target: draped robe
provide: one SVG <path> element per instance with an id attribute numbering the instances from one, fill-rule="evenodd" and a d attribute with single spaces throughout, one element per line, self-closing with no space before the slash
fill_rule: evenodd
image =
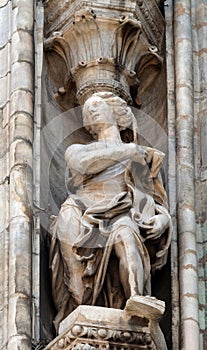
<path id="1" fill-rule="evenodd" d="M 152 227 L 146 224 L 154 215 L 163 214 L 169 217 L 166 200 L 166 194 L 161 180 L 160 171 L 164 154 L 157 150 L 148 147 L 144 147 L 147 152 L 149 161 L 146 166 L 133 162 L 129 159 L 115 164 L 92 176 L 77 174 L 70 179 L 69 187 L 73 188 L 75 193 L 71 193 L 63 204 L 57 217 L 53 217 L 50 229 L 51 238 L 50 251 L 50 264 L 52 275 L 52 288 L 54 301 L 58 312 L 54 322 L 57 330 L 60 321 L 76 308 L 80 304 L 99 305 L 109 307 L 122 308 L 127 300 L 119 279 L 118 265 L 114 252 L 114 246 L 116 242 L 117 232 L 123 227 L 135 237 L 135 245 L 141 259 L 144 272 L 144 295 L 150 295 L 150 276 L 151 270 L 160 269 L 166 262 L 168 249 L 171 239 L 171 224 L 159 235 L 146 233 Z M 83 293 L 82 300 L 80 297 L 82 289 Z M 127 265 L 131 262 L 126 260 Z"/>

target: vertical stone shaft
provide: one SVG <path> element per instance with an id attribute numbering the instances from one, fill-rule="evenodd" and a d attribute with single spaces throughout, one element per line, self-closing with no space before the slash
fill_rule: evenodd
<path id="1" fill-rule="evenodd" d="M 33 153 L 33 200 L 35 207 L 40 207 L 40 176 L 41 170 L 40 165 L 40 148 L 41 118 L 41 107 L 42 109 L 41 101 L 42 97 L 41 96 L 42 91 L 41 90 L 42 68 L 43 56 L 43 37 L 44 15 L 44 10 L 42 2 L 38 2 L 35 8 L 35 22 L 34 33 L 35 55 L 35 94 L 34 117 L 34 130 Z M 36 341 L 40 341 L 40 216 L 37 214 L 33 216 L 34 220 L 34 228 L 32 244 L 32 288 L 33 294 L 32 317 L 32 333 L 33 337 Z"/>
<path id="2" fill-rule="evenodd" d="M 11 2 L 6 0 L 0 2 L 0 92 L 0 167 L 0 267 L 1 265 L 0 274 L 0 286 L 1 284 L 0 293 L 0 349 L 4 350 L 6 347 L 8 336 L 8 267 L 9 235 L 8 231 L 9 225 L 9 154 L 8 150 L 9 144 L 9 137 L 8 116 L 10 76 L 10 48 L 11 34 L 10 30 L 11 24 Z"/>
<path id="3" fill-rule="evenodd" d="M 198 301 L 198 276 L 196 246 L 195 218 L 194 165 L 194 149 L 193 145 L 194 129 L 193 102 L 193 61 L 191 17 L 191 0 L 176 0 L 174 17 L 175 59 L 176 89 L 176 111 L 177 115 L 176 124 L 177 148 L 177 182 L 178 216 L 179 247 L 180 279 L 181 325 L 181 342 L 180 349 L 196 350 L 199 349 Z"/>
<path id="4" fill-rule="evenodd" d="M 18 349 L 27 350 L 31 349 L 31 244 L 32 222 L 32 153 L 33 131 L 33 0 L 12 0 L 12 23 L 11 46 L 11 74 L 10 97 L 10 118 L 9 122 L 10 138 L 10 215 L 9 238 L 9 296 L 8 341 L 7 350 L 16 350 Z"/>
<path id="5" fill-rule="evenodd" d="M 176 205 L 177 201 L 176 188 L 176 148 L 175 119 L 175 87 L 174 64 L 174 54 L 173 31 L 173 0 L 169 0 L 165 9 L 166 33 L 166 46 L 167 82 L 168 98 L 167 102 L 168 108 L 168 187 L 169 209 L 172 220 L 173 228 L 173 232 L 171 246 L 171 280 L 172 286 L 171 290 L 172 310 L 172 349 L 179 349 L 179 326 L 180 322 L 179 315 L 179 290 L 178 267 L 178 248 L 177 225 L 177 220 Z"/>
<path id="6" fill-rule="evenodd" d="M 199 310 L 200 332 L 200 349 L 207 349 L 207 265 L 206 261 L 207 255 L 207 245 L 206 241 L 207 223 L 207 139 L 207 57 L 207 1 L 199 0 L 192 0 L 192 16 L 193 38 L 195 38 L 194 51 L 194 89 L 195 93 L 194 98 L 195 128 L 195 146 L 196 182 L 196 187 L 195 191 L 196 195 L 196 211 L 197 245 L 198 259 L 199 263 L 198 267 L 199 283 Z"/>

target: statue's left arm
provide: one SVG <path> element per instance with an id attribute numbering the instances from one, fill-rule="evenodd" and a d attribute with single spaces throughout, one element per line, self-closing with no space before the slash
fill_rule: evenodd
<path id="1" fill-rule="evenodd" d="M 168 212 L 167 197 L 166 192 L 164 188 L 160 171 L 164 157 L 164 155 L 161 151 L 146 147 L 147 153 L 148 153 L 147 162 L 149 166 L 150 174 L 153 184 L 153 196 L 155 204 L 155 215 L 150 218 L 145 224 L 151 226 L 151 228 L 147 230 L 147 237 L 157 239 L 170 227 L 171 223 L 171 218 Z"/>
<path id="2" fill-rule="evenodd" d="M 167 258 L 167 253 L 169 246 L 171 242 L 172 230 L 172 224 L 171 217 L 168 211 L 167 198 L 166 192 L 163 185 L 162 178 L 160 173 L 160 169 L 162 165 L 164 154 L 157 150 L 151 148 L 145 147 L 147 151 L 148 155 L 147 159 L 147 163 L 149 167 L 150 176 L 152 180 L 153 184 L 153 197 L 155 205 L 155 215 L 151 216 L 148 221 L 143 222 L 146 226 L 145 234 L 146 244 L 150 252 L 151 260 L 152 270 L 161 268 L 166 262 Z"/>

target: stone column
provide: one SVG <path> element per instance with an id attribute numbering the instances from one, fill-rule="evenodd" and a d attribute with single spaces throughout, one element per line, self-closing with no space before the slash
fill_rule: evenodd
<path id="1" fill-rule="evenodd" d="M 177 223 L 177 214 L 176 210 L 177 202 L 176 185 L 177 187 L 176 170 L 176 136 L 175 125 L 176 121 L 175 110 L 175 79 L 174 56 L 173 27 L 173 1 L 169 0 L 165 4 L 166 38 L 166 54 L 167 86 L 168 125 L 168 193 L 170 214 L 172 218 L 173 228 L 173 233 L 171 245 L 171 281 L 172 285 L 171 292 L 172 314 L 172 349 L 179 349 L 179 343 L 180 319 L 179 312 L 179 291 L 178 260 L 178 246 Z"/>
<path id="2" fill-rule="evenodd" d="M 40 341 L 40 213 L 40 184 L 41 164 L 40 160 L 41 146 L 40 138 L 42 122 L 41 121 L 42 116 L 41 109 L 42 107 L 41 102 L 41 95 L 42 91 L 41 87 L 42 81 L 43 42 L 44 11 L 43 4 L 40 0 L 34 9 L 35 13 L 34 39 L 35 51 L 35 55 L 34 59 L 35 65 L 35 72 L 34 76 L 35 82 L 35 88 L 34 95 L 35 99 L 34 104 L 34 129 L 33 152 L 33 204 L 34 202 L 33 212 L 34 228 L 32 244 L 32 292 L 33 296 L 32 311 L 32 334 L 34 341 L 34 345 Z"/>
<path id="3" fill-rule="evenodd" d="M 1 185 L 4 185 L 3 198 L 1 205 L 1 210 L 4 214 L 3 223 L 3 248 L 5 252 L 3 261 L 4 271 L 4 290 L 3 315 L 4 327 L 0 329 L 3 333 L 1 344 L 1 349 L 13 350 L 18 349 L 31 349 L 31 244 L 32 222 L 32 153 L 33 131 L 33 10 L 33 0 L 14 0 L 0 2 L 1 18 L 0 29 L 3 34 L 1 38 L 3 60 L 1 60 L 2 78 L 1 93 L 2 91 L 1 105 L 3 118 L 1 128 L 1 132 L 6 141 L 5 154 L 3 160 L 5 178 Z"/>
<path id="4" fill-rule="evenodd" d="M 190 349 L 194 350 L 199 349 L 198 301 L 198 269 L 196 247 L 195 212 L 194 153 L 194 121 L 193 98 L 193 56 L 191 18 L 191 0 L 186 0 L 182 1 L 176 0 L 174 6 L 174 30 L 175 44 L 174 48 L 175 52 L 176 98 L 176 126 L 177 148 L 177 198 L 178 202 L 177 209 L 179 240 L 179 271 L 181 326 L 181 340 L 180 349 Z"/>
<path id="5" fill-rule="evenodd" d="M 199 297 L 199 314 L 200 336 L 200 348 L 205 349 L 207 345 L 207 296 L 206 292 L 207 288 L 207 263 L 206 265 L 207 251 L 206 235 L 207 229 L 207 146 L 207 101 L 206 97 L 207 93 L 207 25 L 206 21 L 207 15 L 207 0 L 192 0 L 192 29 L 194 49 L 193 65 L 194 73 L 194 112 L 195 116 L 194 120 L 195 130 L 195 172 L 196 184 L 195 188 L 196 204 L 196 236 L 197 240 L 198 266 L 198 273 L 199 279 L 198 283 Z"/>
<path id="6" fill-rule="evenodd" d="M 8 337 L 8 262 L 9 238 L 9 181 L 9 154 L 8 150 L 9 144 L 9 128 L 8 124 L 9 114 L 8 110 L 9 102 L 10 71 L 10 50 L 11 28 L 11 2 L 6 0 L 0 2 L 0 63 L 1 61 L 0 70 L 0 92 L 1 90 L 0 99 L 0 266 L 1 264 L 0 281 L 1 286 L 0 295 L 0 349 L 5 349 Z"/>

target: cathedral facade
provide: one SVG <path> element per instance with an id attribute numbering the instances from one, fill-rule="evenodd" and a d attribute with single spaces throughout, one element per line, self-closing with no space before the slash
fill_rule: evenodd
<path id="1" fill-rule="evenodd" d="M 160 321 L 160 328 L 166 342 L 166 348 L 154 335 L 149 346 L 146 339 L 134 346 L 125 331 L 122 349 L 130 349 L 205 350 L 207 346 L 207 137 L 207 0 L 92 0 L 0 0 L 0 211 L 0 254 L 1 260 L 0 283 L 0 350 L 59 349 L 114 349 L 120 349 L 115 343 L 115 337 L 121 338 L 118 327 L 116 337 L 101 335 L 102 339 L 95 343 L 93 334 L 91 343 L 72 345 L 61 340 L 61 330 L 57 335 L 53 323 L 57 310 L 54 299 L 53 280 L 51 276 L 51 257 L 50 253 L 51 237 L 49 231 L 51 217 L 57 216 L 62 204 L 69 194 L 68 180 L 71 176 L 66 168 L 64 154 L 69 144 L 91 144 L 92 136 L 83 125 L 81 107 L 94 94 L 111 93 L 123 100 L 126 106 L 130 106 L 138 125 L 138 142 L 144 147 L 158 150 L 166 155 L 161 172 L 168 203 L 166 211 L 170 216 L 172 225 L 171 239 L 165 264 L 151 274 L 152 296 L 165 302 L 165 312 Z M 99 318 L 107 328 L 105 316 L 101 313 Z M 67 327 L 63 325 L 60 329 L 64 332 Z M 169 243 L 162 242 L 162 248 Z"/>

